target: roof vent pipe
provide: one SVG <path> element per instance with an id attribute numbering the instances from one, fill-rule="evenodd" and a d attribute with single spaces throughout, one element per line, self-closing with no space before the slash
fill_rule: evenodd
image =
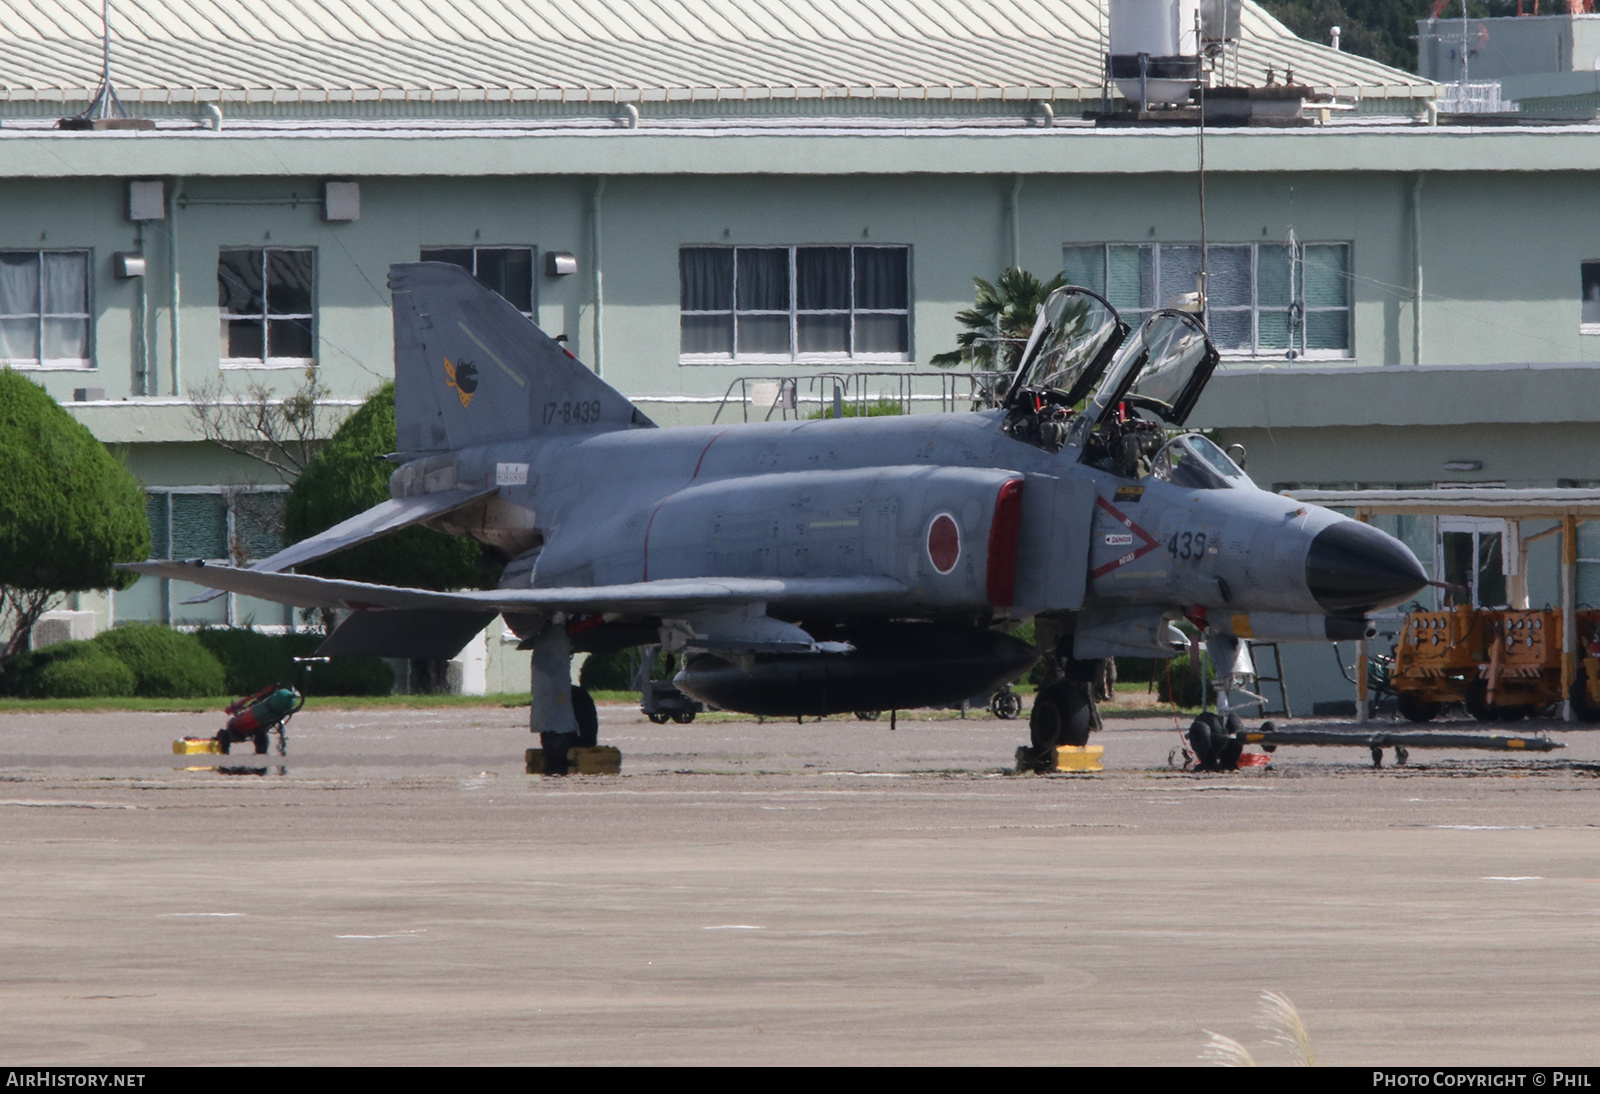
<path id="1" fill-rule="evenodd" d="M 1341 51 L 1341 27 L 1336 25 L 1330 28 L 1331 48 L 1336 51 Z"/>
<path id="2" fill-rule="evenodd" d="M 640 112 L 636 104 L 630 103 L 622 103 L 621 109 L 625 119 L 626 128 L 633 129 L 638 128 L 640 117 Z"/>
<path id="3" fill-rule="evenodd" d="M 220 105 L 214 102 L 207 102 L 202 104 L 210 128 L 214 131 L 221 131 L 223 127 L 224 116 Z"/>
<path id="4" fill-rule="evenodd" d="M 1041 126 L 1050 127 L 1054 125 L 1055 115 L 1052 105 L 1048 102 L 1040 100 L 1035 102 L 1033 109 L 1035 121 Z"/>

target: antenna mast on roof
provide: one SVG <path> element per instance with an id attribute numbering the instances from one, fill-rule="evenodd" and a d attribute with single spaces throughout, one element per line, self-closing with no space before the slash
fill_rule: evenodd
<path id="1" fill-rule="evenodd" d="M 88 107 L 79 117 L 89 119 L 127 118 L 128 114 L 116 92 L 111 79 L 111 53 L 109 23 L 109 0 L 102 0 L 102 68 L 99 86 L 95 95 Z"/>

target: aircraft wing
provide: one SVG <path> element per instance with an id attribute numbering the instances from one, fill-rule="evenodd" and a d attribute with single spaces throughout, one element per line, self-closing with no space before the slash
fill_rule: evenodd
<path id="1" fill-rule="evenodd" d="M 496 492 L 497 487 L 475 492 L 447 490 L 387 500 L 317 534 L 251 564 L 250 570 L 256 572 L 276 572 L 319 559 L 388 533 L 453 511 Z M 213 586 L 201 593 L 184 600 L 183 604 L 204 603 L 232 590 Z"/>
<path id="2" fill-rule="evenodd" d="M 151 561 L 119 565 L 119 569 L 210 586 L 224 591 L 308 607 L 367 609 L 425 609 L 479 613 L 535 613 L 560 611 L 575 614 L 615 613 L 641 615 L 659 615 L 762 602 L 781 603 L 786 606 L 893 605 L 906 597 L 910 591 L 902 581 L 884 577 L 750 578 L 709 578 L 667 579 L 608 586 L 442 592 L 213 565 L 195 561 Z"/>

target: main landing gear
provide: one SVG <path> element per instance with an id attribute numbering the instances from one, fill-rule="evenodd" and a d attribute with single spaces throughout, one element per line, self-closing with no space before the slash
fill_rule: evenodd
<path id="1" fill-rule="evenodd" d="M 615 750 L 598 748 L 598 713 L 594 701 L 586 690 L 571 683 L 571 647 L 564 622 L 549 622 L 534 636 L 530 688 L 530 730 L 539 734 L 540 750 L 529 750 L 528 767 L 529 774 L 566 775 L 573 769 L 575 755 L 579 771 L 619 770 L 620 756 Z M 597 752 L 612 753 L 610 763 L 586 767 L 583 757 Z"/>
<path id="2" fill-rule="evenodd" d="M 576 732 L 540 732 L 540 741 L 544 756 L 543 773 L 547 775 L 566 775 L 570 769 L 569 753 L 576 748 L 595 748 L 598 744 L 598 713 L 593 699 L 583 687 L 572 685 L 569 690 L 570 706 L 576 728 Z"/>
<path id="3" fill-rule="evenodd" d="M 1063 659 L 1061 665 L 1062 677 L 1038 690 L 1030 715 L 1030 745 L 1018 751 L 1019 769 L 1040 772 L 1054 771 L 1056 767 L 1056 750 L 1061 747 L 1081 747 L 1088 744 L 1090 733 L 1099 728 L 1100 722 L 1095 703 L 1095 685 L 1105 672 L 1102 661 Z"/>

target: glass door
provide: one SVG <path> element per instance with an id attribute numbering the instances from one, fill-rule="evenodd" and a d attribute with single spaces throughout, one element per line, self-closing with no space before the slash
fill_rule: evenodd
<path id="1" fill-rule="evenodd" d="M 1515 567 L 1507 552 L 1508 542 L 1506 522 L 1502 520 L 1475 518 L 1441 517 L 1439 521 L 1439 571 L 1445 583 L 1456 587 L 1444 591 L 1445 603 L 1451 607 L 1464 606 L 1498 608 L 1509 607 L 1507 576 Z"/>

